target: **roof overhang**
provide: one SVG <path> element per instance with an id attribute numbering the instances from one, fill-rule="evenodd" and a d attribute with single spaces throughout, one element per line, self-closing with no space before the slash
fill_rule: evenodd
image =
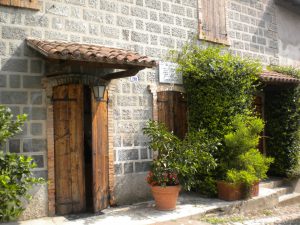
<path id="1" fill-rule="evenodd" d="M 103 77 L 105 79 L 113 79 L 132 76 L 136 74 L 141 70 L 147 68 L 151 68 L 156 66 L 156 61 L 149 58 L 149 57 L 141 55 L 136 52 L 128 50 L 90 44 L 75 43 L 58 41 L 52 41 L 27 38 L 27 45 L 34 49 L 42 55 L 48 60 L 56 60 L 74 63 L 78 62 L 87 64 L 91 65 L 100 66 L 104 68 L 125 69 L 125 71 L 121 71 L 114 73 L 108 74 Z"/>
<path id="2" fill-rule="evenodd" d="M 264 70 L 260 76 L 261 81 L 267 84 L 288 84 L 299 85 L 300 83 L 300 79 L 295 78 L 289 75 L 284 74 L 272 71 L 268 71 L 266 70 L 265 72 Z"/>

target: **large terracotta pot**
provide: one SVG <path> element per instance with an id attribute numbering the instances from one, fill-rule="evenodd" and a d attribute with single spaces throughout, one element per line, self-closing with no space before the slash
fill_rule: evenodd
<path id="1" fill-rule="evenodd" d="M 173 210 L 176 208 L 176 204 L 179 193 L 181 189 L 180 185 L 175 185 L 177 186 L 168 186 L 164 187 L 160 186 L 151 186 L 152 192 L 156 205 L 156 209 L 166 211 Z"/>
<path id="2" fill-rule="evenodd" d="M 228 201 L 232 201 L 244 199 L 253 197 L 258 196 L 259 192 L 259 182 L 255 182 L 251 187 L 250 190 L 250 194 L 247 190 L 244 185 L 240 184 L 239 185 L 228 183 L 224 181 L 218 181 L 217 183 L 218 195 L 219 199 L 225 200 Z"/>

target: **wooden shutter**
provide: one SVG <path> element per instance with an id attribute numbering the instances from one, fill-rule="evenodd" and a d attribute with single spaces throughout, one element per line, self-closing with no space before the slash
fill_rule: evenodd
<path id="1" fill-rule="evenodd" d="M 227 33 L 226 26 L 226 0 L 199 0 L 199 38 L 205 40 L 217 43 L 225 44 L 228 45 Z"/>
<path id="2" fill-rule="evenodd" d="M 184 138 L 187 132 L 187 107 L 185 95 L 183 93 L 174 91 L 165 91 L 163 92 L 159 92 L 157 93 L 158 115 L 158 121 L 164 123 L 170 131 L 173 131 L 175 135 L 176 135 L 180 138 Z"/>
<path id="3" fill-rule="evenodd" d="M 108 137 L 107 102 L 107 91 L 102 101 L 96 101 L 92 93 L 92 133 L 93 169 L 93 197 L 94 211 L 97 212 L 107 207 L 109 203 L 109 193 L 108 170 Z"/>
<path id="4" fill-rule="evenodd" d="M 0 0 L 0 5 L 13 6 L 13 7 L 26 8 L 32 9 L 39 10 L 40 8 L 38 1 L 39 0 Z"/>
<path id="5" fill-rule="evenodd" d="M 86 206 L 85 201 L 85 196 L 84 161 L 83 130 L 83 86 L 78 84 L 74 84 L 70 85 L 66 85 L 55 87 L 53 94 L 54 120 L 54 131 L 55 153 L 55 173 L 56 195 L 56 213 L 62 215 L 72 213 L 83 212 Z"/>
<path id="6" fill-rule="evenodd" d="M 254 96 L 254 100 L 253 104 L 254 104 L 255 111 L 258 115 L 260 118 L 264 119 L 264 115 L 263 96 L 259 95 L 255 95 L 257 96 Z M 265 148 L 265 130 L 263 130 L 262 134 L 261 132 L 261 137 L 259 141 L 258 149 L 259 149 L 261 153 L 265 154 L 266 153 Z"/>

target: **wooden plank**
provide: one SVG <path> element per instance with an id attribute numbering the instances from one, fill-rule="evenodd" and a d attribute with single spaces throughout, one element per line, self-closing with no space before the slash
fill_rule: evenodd
<path id="1" fill-rule="evenodd" d="M 69 99 L 77 99 L 77 101 L 68 101 L 69 109 L 69 121 L 70 137 L 69 141 L 70 145 L 71 165 L 71 174 L 70 174 L 72 181 L 72 212 L 74 213 L 81 212 L 85 211 L 86 206 L 85 201 L 85 190 L 84 167 L 84 158 L 83 129 L 84 131 L 83 122 L 83 118 L 84 114 L 83 109 L 83 85 L 79 84 L 68 84 L 69 92 Z"/>
<path id="2" fill-rule="evenodd" d="M 40 6 L 38 0 L 0 0 L 0 5 L 13 6 L 11 7 L 22 8 L 26 8 L 30 9 L 39 10 Z"/>
<path id="3" fill-rule="evenodd" d="M 177 92 L 173 92 L 174 96 L 174 132 L 179 138 L 183 139 L 187 133 L 188 129 L 187 120 L 187 106 L 186 97 L 184 93 Z"/>
<path id="4" fill-rule="evenodd" d="M 72 182 L 69 175 L 71 168 L 70 163 L 69 138 L 68 110 L 68 102 L 54 102 L 53 108 L 54 110 L 54 124 L 55 158 L 55 165 L 56 203 L 56 214 L 67 214 L 72 212 L 72 189 L 71 191 Z M 68 90 L 67 86 L 59 86 L 54 88 L 53 97 L 58 98 L 62 98 L 68 95 Z"/>
<path id="5" fill-rule="evenodd" d="M 84 176 L 83 133 L 83 86 L 78 84 L 72 85 L 64 85 L 53 88 L 53 98 L 60 99 L 67 99 L 71 98 L 78 99 L 75 101 L 53 101 L 54 113 L 55 159 L 56 206 L 56 213 L 60 215 L 85 211 L 85 195 Z"/>
<path id="6" fill-rule="evenodd" d="M 109 196 L 108 192 L 109 188 L 108 171 L 108 128 L 107 105 L 107 92 L 106 92 L 103 100 L 99 102 L 95 99 L 92 93 L 92 147 L 93 175 L 93 196 L 94 212 L 98 212 L 107 207 L 109 203 Z"/>

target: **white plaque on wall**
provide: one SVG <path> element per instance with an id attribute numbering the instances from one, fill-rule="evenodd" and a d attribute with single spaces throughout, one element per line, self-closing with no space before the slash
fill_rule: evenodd
<path id="1" fill-rule="evenodd" d="M 160 61 L 159 64 L 159 82 L 162 83 L 181 84 L 183 84 L 182 76 L 180 73 L 176 72 L 176 70 L 178 66 L 176 63 L 170 62 L 166 62 Z"/>

